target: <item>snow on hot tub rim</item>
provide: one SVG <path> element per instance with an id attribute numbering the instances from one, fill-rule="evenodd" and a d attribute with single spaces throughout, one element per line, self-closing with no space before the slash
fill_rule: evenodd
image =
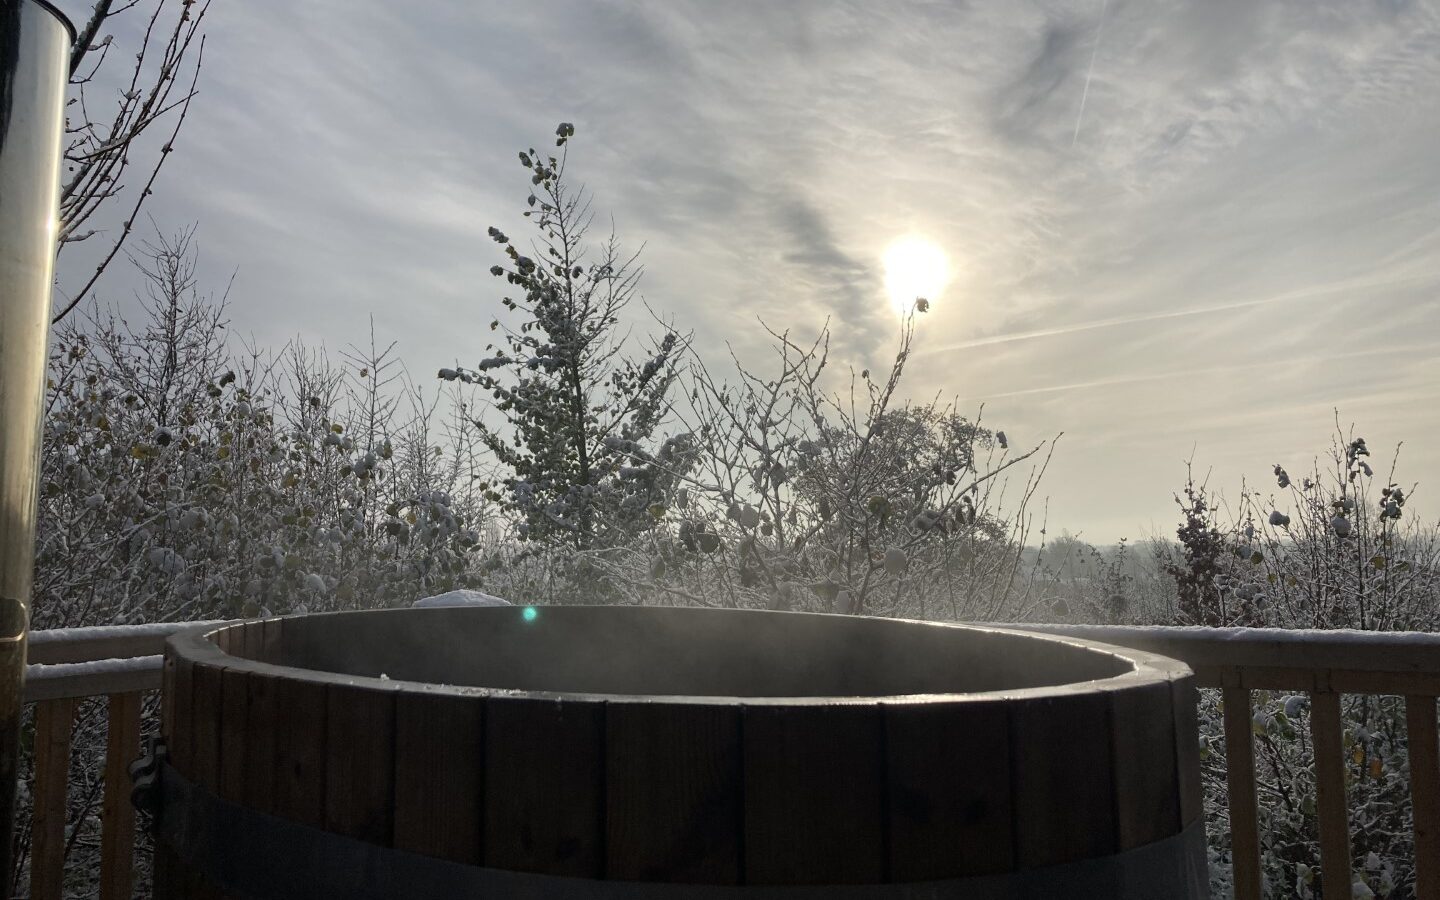
<path id="1" fill-rule="evenodd" d="M 166 641 L 166 665 L 183 658 L 191 663 L 327 685 L 348 686 L 398 694 L 416 693 L 443 696 L 583 703 L 627 703 L 777 707 L 815 707 L 964 704 L 1045 700 L 1140 690 L 1153 685 L 1172 684 L 1193 678 L 1193 670 L 1186 663 L 1157 653 L 1065 635 L 1038 632 L 1019 627 L 807 612 L 689 607 L 518 604 L 509 606 L 466 606 L 420 607 L 298 614 L 226 624 L 217 628 L 197 628 L 175 633 Z M 348 674 L 261 661 L 228 653 L 215 642 L 226 629 L 293 620 L 376 614 L 415 616 L 434 615 L 512 615 L 530 608 L 552 610 L 653 609 L 690 612 L 862 620 L 954 630 L 977 634 L 991 633 L 1019 637 L 1119 659 L 1130 666 L 1130 671 L 1107 677 L 1042 686 L 985 691 L 852 695 L 797 695 L 753 696 L 714 694 L 699 695 L 527 690 L 441 683 Z"/>

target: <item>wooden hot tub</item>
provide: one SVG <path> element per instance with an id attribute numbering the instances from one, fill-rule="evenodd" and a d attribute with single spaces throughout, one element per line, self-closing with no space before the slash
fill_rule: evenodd
<path id="1" fill-rule="evenodd" d="M 1206 897 L 1193 683 L 1185 665 L 1141 651 L 1001 629 L 809 614 L 631 607 L 505 607 L 357 612 L 272 619 L 172 637 L 166 653 L 163 728 L 171 764 L 163 778 L 156 896 L 346 897 L 809 898 Z"/>

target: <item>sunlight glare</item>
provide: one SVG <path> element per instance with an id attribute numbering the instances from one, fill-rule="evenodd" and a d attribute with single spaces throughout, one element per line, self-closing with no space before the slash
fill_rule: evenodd
<path id="1" fill-rule="evenodd" d="M 913 306 L 918 296 L 934 303 L 950 280 L 951 272 L 946 254 L 934 242 L 918 236 L 907 236 L 895 240 L 886 249 L 883 256 L 885 275 L 885 289 L 892 305 L 898 313 L 908 312 Z"/>

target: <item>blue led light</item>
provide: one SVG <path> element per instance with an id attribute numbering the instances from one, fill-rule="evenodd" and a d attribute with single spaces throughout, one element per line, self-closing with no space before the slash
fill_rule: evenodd
<path id="1" fill-rule="evenodd" d="M 538 610 L 532 606 L 528 606 L 523 609 L 522 618 L 527 622 L 531 622 L 535 621 L 538 615 Z"/>

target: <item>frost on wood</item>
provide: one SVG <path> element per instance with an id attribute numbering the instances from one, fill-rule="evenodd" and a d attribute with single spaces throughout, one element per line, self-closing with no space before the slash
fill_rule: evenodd
<path id="1" fill-rule="evenodd" d="M 33 681 L 126 674 L 159 670 L 162 664 L 163 657 L 157 654 L 152 655 L 124 658 L 115 658 L 72 663 L 48 664 L 38 664 L 27 666 L 26 679 Z"/>

